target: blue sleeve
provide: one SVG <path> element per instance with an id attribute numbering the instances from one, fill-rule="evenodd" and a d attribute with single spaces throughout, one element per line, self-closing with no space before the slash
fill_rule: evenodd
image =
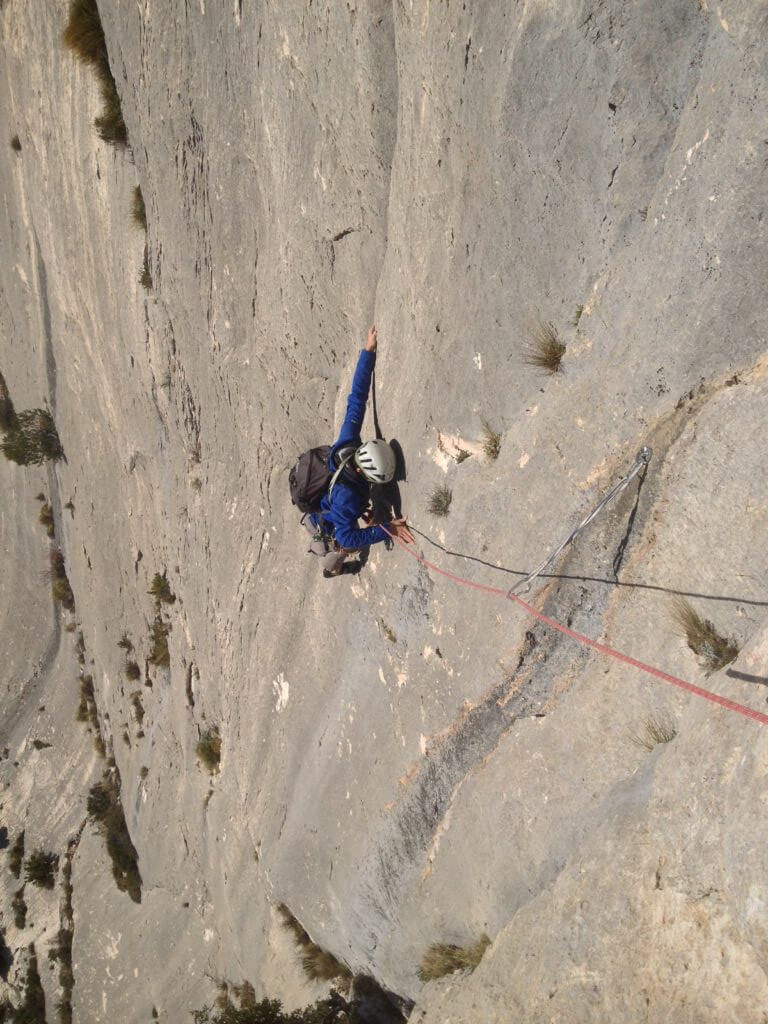
<path id="1" fill-rule="evenodd" d="M 335 538 L 343 548 L 356 549 L 386 540 L 388 536 L 379 525 L 360 529 L 346 523 L 336 527 Z"/>
<path id="2" fill-rule="evenodd" d="M 362 442 L 360 434 L 364 417 L 375 361 L 375 353 L 369 352 L 364 349 L 360 353 L 354 375 L 350 394 L 348 398 L 345 416 L 336 445 L 353 444 L 358 447 Z"/>

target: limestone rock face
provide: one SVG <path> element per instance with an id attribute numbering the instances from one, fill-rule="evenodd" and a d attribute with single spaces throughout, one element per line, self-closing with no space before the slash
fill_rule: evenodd
<path id="1" fill-rule="evenodd" d="M 216 996 L 216 983 L 252 981 L 258 993 L 303 1006 L 326 989 L 306 979 L 277 907 L 284 902 L 318 945 L 414 1004 L 412 1022 L 764 1022 L 768 1017 L 768 859 L 764 810 L 767 728 L 585 647 L 495 595 L 458 586 L 401 551 L 376 545 L 359 574 L 325 582 L 288 496 L 287 474 L 299 451 L 335 439 L 358 351 L 371 321 L 380 330 L 375 392 L 380 429 L 403 448 L 405 474 L 393 496 L 418 531 L 415 551 L 444 570 L 505 591 L 559 543 L 650 445 L 652 462 L 533 586 L 527 600 L 559 623 L 754 709 L 768 710 L 767 480 L 766 141 L 768 8 L 729 0 L 347 3 L 100 3 L 100 12 L 130 147 L 111 148 L 92 129 L 102 103 L 93 74 L 61 46 L 65 3 L 0 3 L 0 108 L 8 139 L 0 148 L 0 372 L 16 409 L 49 407 L 67 458 L 35 468 L 0 460 L 1 825 L 8 830 L 0 909 L 15 991 L 33 943 L 50 1014 L 67 973 L 46 955 L 71 920 L 74 1020 L 180 1021 Z M 87 817 L 88 790 L 105 777 L 116 785 L 141 879 L 140 903 L 116 886 L 103 828 Z M 741 648 L 737 660 L 706 678 L 671 613 L 676 594 Z M 9 848 L 24 828 L 26 845 L 61 855 L 55 890 L 26 888 L 27 922 L 15 926 Z M 471 944 L 485 932 L 493 941 L 476 972 L 422 984 L 416 968 L 432 942 Z M 531 331 L 549 321 L 566 347 L 559 372 L 549 376 L 528 363 Z M 51 601 L 49 547 L 61 550 L 77 608 L 72 615 Z M 197 743 L 213 729 L 222 739 L 219 768 L 200 762 Z M 447 518 L 426 511 L 437 485 L 453 491 Z M 146 201 L 146 233 L 129 216 L 136 185 Z M 174 602 L 157 604 L 148 590 L 165 573 Z M 497 459 L 484 453 L 485 423 L 502 438 Z M 55 537 L 38 521 L 41 493 L 52 507 Z M 648 721 L 662 722 L 673 739 L 648 743 Z M 169 665 L 155 646 L 166 635 Z"/>

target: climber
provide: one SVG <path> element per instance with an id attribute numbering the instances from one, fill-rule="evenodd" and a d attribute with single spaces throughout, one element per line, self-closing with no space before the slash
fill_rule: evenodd
<path id="1" fill-rule="evenodd" d="M 377 331 L 374 324 L 369 330 L 365 348 L 360 352 L 347 405 L 346 414 L 337 440 L 331 447 L 327 467 L 332 476 L 329 489 L 323 494 L 318 512 L 310 513 L 304 520 L 305 526 L 313 536 L 313 551 L 324 554 L 323 577 L 329 578 L 357 570 L 359 565 L 344 565 L 348 555 L 372 544 L 387 540 L 389 534 L 411 544 L 414 539 L 403 517 L 381 525 L 375 524 L 360 529 L 358 519 L 371 524 L 373 517 L 370 499 L 370 484 L 385 485 L 395 477 L 396 455 L 384 439 L 375 439 L 362 443 L 360 434 L 365 412 L 377 350 Z"/>

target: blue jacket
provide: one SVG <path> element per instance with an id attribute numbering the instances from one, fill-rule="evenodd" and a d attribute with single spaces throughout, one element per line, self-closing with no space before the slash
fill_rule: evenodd
<path id="1" fill-rule="evenodd" d="M 330 496 L 326 492 L 321 501 L 321 516 L 327 529 L 332 533 L 340 546 L 349 549 L 355 549 L 386 540 L 388 536 L 379 525 L 362 529 L 358 528 L 358 520 L 368 505 L 370 494 L 370 483 L 348 464 L 337 479 Z M 375 353 L 361 350 L 348 399 L 346 413 L 338 438 L 332 446 L 328 466 L 334 472 L 338 466 L 336 456 L 340 448 L 351 445 L 357 448 L 362 444 L 361 432 L 375 361 Z"/>

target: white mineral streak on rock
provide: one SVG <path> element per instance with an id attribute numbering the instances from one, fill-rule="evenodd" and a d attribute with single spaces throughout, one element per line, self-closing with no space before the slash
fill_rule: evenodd
<path id="1" fill-rule="evenodd" d="M 279 713 L 283 711 L 287 706 L 289 699 L 289 684 L 285 677 L 281 671 L 273 682 L 272 685 L 275 696 L 275 710 Z"/>

